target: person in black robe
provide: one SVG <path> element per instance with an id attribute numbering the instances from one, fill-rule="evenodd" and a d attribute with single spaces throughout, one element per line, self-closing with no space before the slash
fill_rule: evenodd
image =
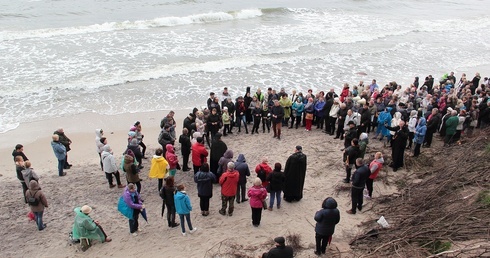
<path id="1" fill-rule="evenodd" d="M 251 95 L 250 91 L 250 87 L 247 87 L 246 89 L 246 93 L 244 97 L 244 101 L 245 107 L 247 107 L 245 114 L 246 114 L 246 123 L 249 124 L 254 121 L 253 120 L 251 109 L 248 109 L 249 106 L 253 99 L 250 95 Z"/>
<path id="2" fill-rule="evenodd" d="M 227 145 L 223 142 L 221 138 L 222 134 L 218 132 L 215 136 L 216 139 L 213 142 L 210 149 L 210 170 L 213 174 L 217 175 L 218 165 L 219 159 L 223 156 L 227 149 Z"/>
<path id="3" fill-rule="evenodd" d="M 394 173 L 399 169 L 397 168 L 403 167 L 404 163 L 404 154 L 407 143 L 409 132 L 408 128 L 403 120 L 400 121 L 398 126 L 392 127 L 385 125 L 388 130 L 395 131 L 395 135 L 393 136 L 392 143 L 392 158 L 393 162 L 392 166 Z"/>
<path id="4" fill-rule="evenodd" d="M 302 151 L 302 146 L 296 146 L 295 152 L 290 156 L 286 162 L 284 173 L 286 177 L 285 185 L 284 190 L 284 200 L 288 202 L 297 201 L 301 200 L 303 196 L 303 191 L 306 172 L 307 163 L 307 159 L 306 155 Z"/>

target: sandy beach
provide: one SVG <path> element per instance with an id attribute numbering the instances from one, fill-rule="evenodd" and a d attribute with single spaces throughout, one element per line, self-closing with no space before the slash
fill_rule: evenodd
<path id="1" fill-rule="evenodd" d="M 345 176 L 341 160 L 343 141 L 336 140 L 317 129 L 308 132 L 303 129 L 283 129 L 283 138 L 279 141 L 272 138 L 272 133 L 246 134 L 235 134 L 223 137 L 223 141 L 234 151 L 234 158 L 243 153 L 252 171 L 263 156 L 268 156 L 270 165 L 276 162 L 284 164 L 296 145 L 302 145 L 308 160 L 307 174 L 303 199 L 296 203 L 283 202 L 282 209 L 263 212 L 261 226 L 256 228 L 251 225 L 251 210 L 248 202 L 235 205 L 234 217 L 223 217 L 218 212 L 220 205 L 220 187 L 216 184 L 210 207 L 210 217 L 200 216 L 197 191 L 191 172 L 177 171 L 176 182 L 186 184 L 194 210 L 191 214 L 193 225 L 199 229 L 196 233 L 183 237 L 178 229 L 167 228 L 166 219 L 160 216 L 162 202 L 157 193 L 157 181 L 148 179 L 150 159 L 144 160 L 142 193 L 148 213 L 148 223 L 140 219 L 142 233 L 135 237 L 129 234 L 128 222 L 117 210 L 117 201 L 123 189 L 109 189 L 105 177 L 98 164 L 99 158 L 95 150 L 95 128 L 103 128 L 118 162 L 122 159 L 119 154 L 125 150 L 127 130 L 137 120 L 142 123 L 145 143 L 148 147 L 147 154 L 149 158 L 159 145 L 157 141 L 160 120 L 168 111 L 107 116 L 86 114 L 23 125 L 5 135 L 1 151 L 3 176 L 1 177 L 2 197 L 1 226 L 9 233 L 4 236 L 2 253 L 6 257 L 76 257 L 80 256 L 101 257 L 125 257 L 138 255 L 168 257 L 226 257 L 233 252 L 250 257 L 256 257 L 273 246 L 273 238 L 277 236 L 298 235 L 304 248 L 296 257 L 314 257 L 314 215 L 326 197 L 332 196 L 338 201 L 342 221 L 337 225 L 329 253 L 345 256 L 350 250 L 348 243 L 360 231 L 356 225 L 367 220 L 376 219 L 381 215 L 369 213 L 370 200 L 365 201 L 365 211 L 352 216 L 345 213 L 350 205 L 350 192 L 336 190 Z M 34 222 L 28 220 L 29 207 L 22 202 L 21 185 L 15 177 L 15 167 L 10 153 L 17 142 L 24 144 L 25 153 L 32 162 L 34 170 L 41 176 L 40 184 L 47 197 L 49 205 L 44 214 L 44 221 L 49 226 L 43 231 L 38 231 Z M 73 208 L 87 204 L 93 207 L 92 218 L 99 220 L 107 233 L 114 240 L 110 243 L 96 243 L 84 253 L 78 250 L 78 245 L 69 243 L 68 238 L 74 219 Z M 50 146 L 51 133 L 59 127 L 63 127 L 67 136 L 73 141 L 72 148 L 68 155 L 73 167 L 65 172 L 69 174 L 64 177 L 57 177 L 55 157 Z M 177 136 L 180 134 L 183 119 L 190 110 L 176 110 Z M 380 182 L 375 183 L 375 196 L 394 191 Z M 369 144 L 368 157 L 381 147 L 380 142 Z M 253 172 L 248 179 L 247 189 L 256 176 Z M 178 143 L 176 149 L 181 163 L 180 148 Z"/>

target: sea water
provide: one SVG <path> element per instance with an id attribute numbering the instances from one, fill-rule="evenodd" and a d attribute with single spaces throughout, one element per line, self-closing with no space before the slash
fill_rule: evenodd
<path id="1" fill-rule="evenodd" d="M 466 0 L 302 0 L 269 1 L 247 0 L 106 0 L 102 1 L 46 0 L 0 0 L 0 132 L 12 130 L 22 123 L 88 112 L 112 114 L 170 109 L 183 109 L 203 105 L 210 91 L 220 92 L 226 85 L 233 97 L 245 94 L 246 87 L 265 90 L 267 87 L 316 91 L 333 88 L 340 89 L 344 81 L 354 85 L 363 79 L 367 84 L 375 77 L 382 86 L 393 79 L 405 86 L 410 84 L 417 75 L 422 79 L 429 74 L 437 78 L 450 71 L 467 72 L 470 80 L 476 72 L 488 75 L 489 71 L 477 71 L 480 67 L 490 67 L 489 37 L 490 19 L 490 1 Z"/>

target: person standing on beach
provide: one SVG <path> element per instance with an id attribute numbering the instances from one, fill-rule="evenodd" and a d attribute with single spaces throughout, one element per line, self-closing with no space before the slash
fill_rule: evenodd
<path id="1" fill-rule="evenodd" d="M 66 148 L 59 140 L 59 135 L 55 134 L 52 136 L 52 140 L 51 145 L 55 154 L 55 155 L 58 160 L 58 170 L 59 176 L 65 176 L 67 172 L 63 172 L 64 167 L 65 163 L 66 153 Z"/>
<path id="2" fill-rule="evenodd" d="M 281 193 L 284 187 L 284 184 L 286 180 L 286 178 L 284 174 L 281 170 L 281 164 L 279 163 L 275 163 L 274 168 L 274 170 L 267 176 L 267 180 L 269 183 L 269 188 L 266 188 L 269 190 L 270 194 L 270 201 L 268 209 L 270 211 L 272 211 L 274 206 L 274 199 L 276 199 L 277 203 L 277 209 L 280 209 L 281 205 Z"/>
<path id="3" fill-rule="evenodd" d="M 174 177 L 176 173 L 177 170 L 180 170 L 180 166 L 179 163 L 178 158 L 175 154 L 174 146 L 170 144 L 167 144 L 166 147 L 166 152 L 165 157 L 169 165 L 169 176 Z"/>
<path id="4" fill-rule="evenodd" d="M 25 164 L 25 168 L 23 169 L 21 173 L 22 173 L 23 181 L 25 182 L 29 182 L 33 180 L 34 180 L 37 182 L 39 181 L 39 177 L 34 171 L 31 167 L 31 162 L 29 161 L 25 161 L 24 166 Z"/>
<path id="5" fill-rule="evenodd" d="M 190 212 L 192 211 L 192 207 L 189 196 L 188 196 L 185 191 L 185 187 L 182 183 L 181 185 L 177 186 L 177 190 L 174 197 L 175 206 L 177 214 L 179 214 L 181 228 L 182 230 L 182 236 L 186 236 L 185 224 L 185 220 L 186 220 L 191 234 L 197 231 L 197 227 L 193 227 L 191 221 Z"/>
<path id="6" fill-rule="evenodd" d="M 149 177 L 152 178 L 157 178 L 158 180 L 158 190 L 159 192 L 163 185 L 163 180 L 166 176 L 168 171 L 169 166 L 167 161 L 163 156 L 163 150 L 159 148 L 155 151 L 155 154 L 152 159 L 151 161 L 151 165 L 149 173 Z"/>
<path id="7" fill-rule="evenodd" d="M 114 156 L 113 156 L 111 147 L 108 144 L 103 147 L 102 157 L 103 163 L 103 168 L 110 187 L 110 188 L 114 188 L 116 185 L 113 184 L 113 180 L 112 176 L 114 175 L 115 176 L 118 188 L 124 188 L 124 185 L 121 184 L 120 178 L 120 174 L 117 168 Z"/>
<path id="8" fill-rule="evenodd" d="M 340 213 L 337 207 L 337 203 L 335 199 L 330 196 L 323 201 L 321 210 L 317 211 L 314 217 L 315 221 L 317 222 L 315 226 L 315 231 L 316 249 L 314 253 L 317 255 L 321 255 L 326 253 L 326 249 L 327 245 L 331 242 L 333 233 L 334 235 L 335 225 L 339 223 L 340 219 Z"/>
<path id="9" fill-rule="evenodd" d="M 146 146 L 143 142 L 144 135 L 142 133 L 142 127 L 140 122 L 138 121 L 136 121 L 134 125 L 136 128 L 136 132 L 135 130 L 136 135 L 135 137 L 137 140 L 140 147 L 141 145 L 142 150 L 141 151 L 143 160 L 144 159 L 146 159 L 145 154 L 146 150 Z"/>
<path id="10" fill-rule="evenodd" d="M 221 194 L 222 206 L 219 212 L 222 215 L 226 215 L 226 210 L 228 206 L 228 215 L 231 216 L 233 215 L 235 197 L 239 180 L 239 172 L 234 169 L 236 165 L 232 162 L 227 163 L 227 171 L 220 176 L 219 182 L 221 186 Z"/>
<path id="11" fill-rule="evenodd" d="M 197 137 L 197 142 L 192 145 L 192 159 L 194 174 L 196 174 L 201 166 L 204 162 L 207 162 L 208 151 L 206 149 L 204 145 L 204 141 L 203 137 Z M 213 144 L 212 149 L 213 147 L 216 144 Z M 217 166 L 217 162 L 216 160 L 216 164 Z M 219 157 L 218 160 L 219 162 Z"/>
<path id="12" fill-rule="evenodd" d="M 379 172 L 382 168 L 384 161 L 383 156 L 381 152 L 377 152 L 373 161 L 369 164 L 369 168 L 371 173 L 369 177 L 366 181 L 366 187 L 368 192 L 368 196 L 364 195 L 364 197 L 371 199 L 372 198 L 373 188 L 373 183 L 377 176 L 378 176 Z"/>
<path id="13" fill-rule="evenodd" d="M 284 174 L 286 178 L 284 190 L 284 197 L 285 201 L 289 202 L 296 201 L 300 201 L 303 196 L 303 191 L 306 173 L 307 163 L 307 159 L 306 155 L 302 151 L 302 147 L 298 145 L 295 148 L 295 152 L 287 159 L 285 167 Z"/>
<path id="14" fill-rule="evenodd" d="M 346 173 L 346 178 L 342 181 L 345 183 L 350 183 L 351 177 L 351 173 L 352 169 L 355 165 L 355 160 L 360 157 L 361 153 L 359 146 L 359 144 L 358 139 L 353 139 L 351 142 L 351 146 L 347 147 L 344 151 L 343 156 L 343 162 L 345 163 Z"/>
<path id="15" fill-rule="evenodd" d="M 189 132 L 187 128 L 183 128 L 182 131 L 182 136 L 181 134 L 179 138 L 179 142 L 181 145 L 181 153 L 183 158 L 183 162 L 182 171 L 186 172 L 190 170 L 189 165 L 188 167 L 189 158 L 191 151 L 191 143 L 190 139 L 188 135 Z"/>
<path id="16" fill-rule="evenodd" d="M 137 187 L 137 192 L 141 194 L 141 180 L 139 176 L 140 169 L 137 166 L 134 162 L 134 154 L 131 150 L 127 150 L 125 156 L 124 154 L 123 163 L 123 170 L 126 174 L 126 179 L 128 184 L 131 183 L 135 184 Z"/>
<path id="17" fill-rule="evenodd" d="M 15 163 L 15 159 L 17 156 L 21 156 L 23 159 L 23 161 L 27 161 L 28 159 L 24 153 L 23 152 L 24 149 L 22 148 L 25 147 L 21 144 L 17 144 L 14 149 L 12 153 L 12 155 Z"/>
<path id="18" fill-rule="evenodd" d="M 43 216 L 44 208 L 48 208 L 48 203 L 46 198 L 38 184 L 37 180 L 31 180 L 29 183 L 29 189 L 25 192 L 25 197 L 31 209 L 34 214 L 36 223 L 39 231 L 46 229 L 46 224 L 43 223 Z"/>
<path id="19" fill-rule="evenodd" d="M 195 174 L 194 178 L 194 182 L 197 184 L 198 196 L 200 199 L 200 207 L 202 216 L 209 216 L 209 201 L 211 197 L 212 199 L 213 193 L 213 183 L 217 181 L 216 176 L 212 173 L 210 173 L 209 168 L 209 163 L 203 163 L 199 171 Z"/>
<path id="20" fill-rule="evenodd" d="M 260 224 L 262 211 L 264 206 L 263 207 L 263 203 L 266 197 L 267 197 L 267 193 L 266 189 L 262 186 L 262 182 L 259 178 L 255 178 L 254 181 L 253 186 L 248 190 L 247 194 L 250 199 L 250 204 L 252 211 L 252 223 L 254 227 L 258 227 Z"/>
<path id="21" fill-rule="evenodd" d="M 66 150 L 65 152 L 64 169 L 68 169 L 71 168 L 72 165 L 68 163 L 68 158 L 67 151 L 68 153 L 71 149 L 70 146 L 72 142 L 65 134 L 63 128 L 60 128 L 53 133 L 59 136 L 59 142 L 64 145 Z"/>
<path id="22" fill-rule="evenodd" d="M 247 177 L 250 176 L 250 170 L 245 158 L 244 154 L 239 154 L 236 162 L 235 163 L 235 168 L 239 173 L 240 176 L 239 181 L 237 186 L 236 201 L 238 203 L 247 201 L 246 194 L 245 195 L 246 189 Z"/>
<path id="23" fill-rule="evenodd" d="M 141 230 L 139 230 L 139 225 L 138 221 L 139 215 L 144 208 L 145 210 L 145 206 L 142 203 L 141 197 L 140 196 L 136 189 L 135 185 L 131 183 L 129 184 L 128 184 L 123 193 L 123 199 L 127 206 L 133 210 L 132 214 L 132 218 L 129 218 L 129 222 L 130 232 L 133 236 L 137 236 L 137 232 Z"/>
<path id="24" fill-rule="evenodd" d="M 346 212 L 349 214 L 356 214 L 357 209 L 362 212 L 363 198 L 363 191 L 367 181 L 371 173 L 369 168 L 367 165 L 363 164 L 363 160 L 361 158 L 357 158 L 355 162 L 356 165 L 356 169 L 352 178 L 351 196 L 352 208 Z"/>
<path id="25" fill-rule="evenodd" d="M 24 179 L 22 172 L 25 168 L 25 163 L 21 155 L 15 157 L 16 173 L 17 177 L 20 182 L 22 186 L 22 195 L 25 202 L 26 204 L 27 202 L 27 200 L 25 198 L 25 193 L 28 189 L 27 185 Z"/>
<path id="26" fill-rule="evenodd" d="M 102 158 L 101 157 L 102 150 L 103 146 L 107 143 L 104 143 L 106 139 L 103 135 L 104 133 L 102 129 L 96 129 L 95 132 L 96 136 L 95 138 L 96 150 L 99 156 L 101 168 L 103 170 Z"/>
<path id="27" fill-rule="evenodd" d="M 160 196 L 161 196 L 163 200 L 163 204 L 167 209 L 167 217 L 168 227 L 169 227 L 173 228 L 178 226 L 180 224 L 175 222 L 176 211 L 174 199 L 174 195 L 176 190 L 176 188 L 174 185 L 174 177 L 169 177 L 165 179 L 165 184 L 160 191 Z M 162 217 L 164 209 L 162 206 Z"/>
<path id="28" fill-rule="evenodd" d="M 165 124 L 159 135 L 158 140 L 158 142 L 162 147 L 163 154 L 161 155 L 165 156 L 166 152 L 166 145 L 169 144 L 174 145 L 175 141 L 175 138 L 172 137 L 170 133 L 170 128 L 172 127 L 168 124 Z"/>
<path id="29" fill-rule="evenodd" d="M 272 126 L 274 134 L 273 138 L 278 138 L 276 139 L 280 140 L 281 132 L 282 121 L 285 113 L 283 108 L 278 100 L 274 100 L 274 105 L 271 109 L 272 122 Z"/>

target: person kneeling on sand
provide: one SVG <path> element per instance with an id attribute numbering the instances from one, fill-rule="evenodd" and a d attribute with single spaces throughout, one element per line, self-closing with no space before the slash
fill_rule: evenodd
<path id="1" fill-rule="evenodd" d="M 268 251 L 270 252 L 263 253 L 262 258 L 270 258 L 275 257 L 288 258 L 292 258 L 293 256 L 293 251 L 292 247 L 288 246 L 285 245 L 285 238 L 283 237 L 277 237 L 274 239 L 275 245 L 276 246 Z"/>
<path id="2" fill-rule="evenodd" d="M 101 226 L 99 222 L 92 219 L 89 214 L 92 210 L 91 206 L 85 205 L 84 206 L 75 208 L 74 210 L 75 214 L 76 214 L 72 232 L 72 237 L 75 241 L 79 241 L 84 238 L 91 240 L 97 240 L 101 242 L 110 242 L 113 240 L 108 237 Z"/>

